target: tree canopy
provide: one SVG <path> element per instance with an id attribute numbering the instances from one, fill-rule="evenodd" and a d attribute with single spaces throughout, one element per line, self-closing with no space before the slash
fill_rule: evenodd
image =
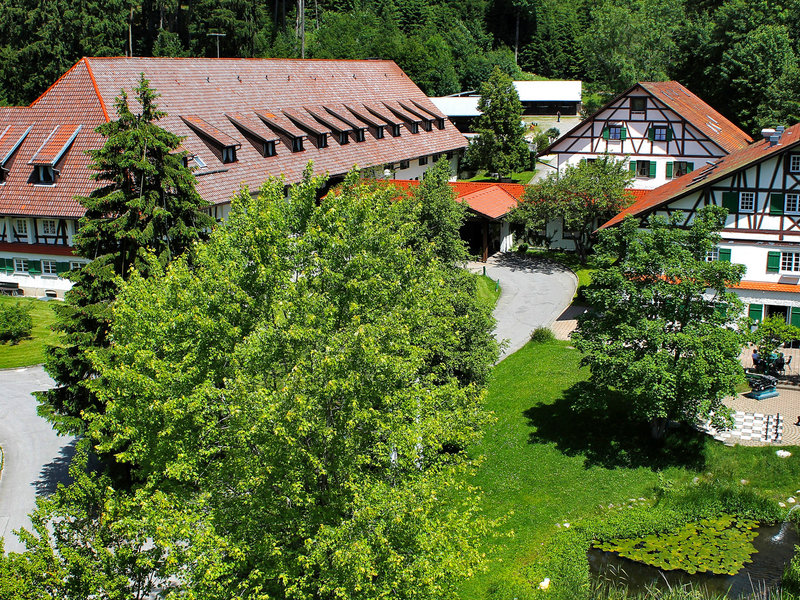
<path id="1" fill-rule="evenodd" d="M 522 170 L 529 164 L 530 154 L 525 137 L 525 128 L 521 121 L 522 107 L 518 94 L 510 77 L 503 73 L 499 69 L 495 69 L 488 81 L 481 86 L 478 108 L 482 113 L 476 120 L 475 132 L 478 136 L 469 144 L 466 159 L 471 165 L 504 175 L 509 175 L 513 172 Z"/>
<path id="2" fill-rule="evenodd" d="M 419 230 L 420 197 L 433 200 L 441 186 L 432 178 L 419 197 L 403 198 L 392 185 L 365 183 L 355 174 L 318 201 L 322 179 L 312 179 L 308 168 L 305 180 L 286 195 L 283 180 L 270 179 L 255 196 L 243 190 L 233 201 L 229 219 L 214 230 L 209 241 L 164 267 L 152 253 L 145 278 L 136 269 L 120 287 L 113 309 L 109 349 L 90 353 L 97 376 L 92 387 L 104 409 L 88 415 L 94 447 L 132 468 L 132 490 L 114 490 L 111 481 L 82 477 L 71 495 L 77 507 L 60 497 L 57 506 L 67 540 L 40 527 L 28 540 L 30 550 L 23 557 L 0 561 L 0 570 L 23 583 L 44 560 L 57 580 L 70 568 L 84 596 L 131 597 L 136 582 L 172 580 L 181 592 L 209 599 L 394 597 L 399 598 L 453 598 L 457 584 L 484 561 L 477 544 L 490 525 L 479 513 L 477 492 L 464 482 L 473 462 L 466 452 L 490 417 L 483 411 L 483 384 L 497 353 L 489 308 L 476 298 L 476 276 L 450 264 L 436 253 L 453 245 L 438 243 L 448 228 Z M 127 551 L 113 561 L 91 551 L 100 538 Z M 95 508 L 88 521 L 71 517 L 88 506 Z M 147 555 L 135 553 L 141 539 L 149 540 Z"/>
<path id="3" fill-rule="evenodd" d="M 183 164 L 185 153 L 179 152 L 180 138 L 158 127 L 157 122 L 165 114 L 156 107 L 157 94 L 143 76 L 134 92 L 141 111 L 138 115 L 131 111 L 127 95 L 123 93 L 116 101 L 117 119 L 103 124 L 97 129 L 106 140 L 101 148 L 90 151 L 92 178 L 102 184 L 90 196 L 77 198 L 86 210 L 73 241 L 77 255 L 93 260 L 86 266 L 68 274 L 74 285 L 65 296 L 66 302 L 56 308 L 57 318 L 56 329 L 62 333 L 61 344 L 48 349 L 45 367 L 58 385 L 49 391 L 39 393 L 40 413 L 47 418 L 62 432 L 78 433 L 84 429 L 83 411 L 97 412 L 101 409 L 95 396 L 84 384 L 95 375 L 87 352 L 105 347 L 111 318 L 110 304 L 115 297 L 118 277 L 126 279 L 134 268 L 146 275 L 150 262 L 144 258 L 154 252 L 162 265 L 185 252 L 212 226 L 213 220 L 204 211 L 207 205 L 195 191 L 193 173 Z"/>
<path id="4" fill-rule="evenodd" d="M 713 419 L 718 424 L 725 423 L 727 412 L 722 402 L 744 378 L 738 356 L 750 332 L 744 323 L 736 323 L 741 315 L 741 302 L 727 288 L 741 280 L 745 266 L 706 258 L 720 241 L 718 232 L 724 222 L 725 210 L 713 205 L 700 210 L 687 229 L 679 227 L 682 215 L 673 215 L 670 220 L 653 216 L 644 229 L 633 216 L 626 218 L 621 225 L 603 233 L 597 252 L 615 263 L 594 273 L 586 295 L 591 307 L 579 320 L 578 330 L 573 334 L 574 345 L 584 354 L 582 364 L 589 367 L 591 380 L 600 392 L 586 397 L 584 401 L 601 411 L 611 389 L 622 396 L 633 420 L 650 422 L 656 435 L 663 434 L 667 421 L 672 420 L 693 424 L 699 419 Z"/>
<path id="5" fill-rule="evenodd" d="M 546 231 L 548 222 L 555 219 L 560 220 L 563 232 L 572 234 L 578 256 L 584 262 L 593 244 L 592 232 L 605 220 L 612 217 L 630 204 L 632 199 L 626 187 L 633 181 L 626 163 L 609 156 L 604 156 L 592 161 L 584 161 L 577 165 L 568 165 L 562 174 L 552 173 L 546 179 L 527 188 L 522 201 L 512 212 L 510 219 L 522 227 L 526 238 L 531 239 Z"/>

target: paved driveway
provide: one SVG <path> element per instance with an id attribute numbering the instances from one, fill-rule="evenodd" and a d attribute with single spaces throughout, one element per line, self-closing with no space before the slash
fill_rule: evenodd
<path id="1" fill-rule="evenodd" d="M 487 276 L 500 281 L 501 295 L 494 311 L 497 324 L 495 335 L 499 341 L 508 340 L 508 344 L 501 354 L 501 360 L 522 347 L 528 342 L 531 332 L 538 327 L 549 327 L 570 304 L 577 288 L 577 278 L 569 269 L 553 262 L 522 257 L 514 253 L 501 253 L 493 256 L 485 263 L 469 262 L 469 269 L 480 273 L 485 265 Z"/>
<path id="2" fill-rule="evenodd" d="M 50 388 L 54 384 L 41 366 L 0 371 L 0 444 L 4 452 L 4 466 L 0 479 L 0 536 L 4 537 L 5 551 L 21 551 L 25 549 L 11 531 L 24 526 L 30 530 L 30 523 L 27 515 L 34 509 L 36 495 L 53 493 L 58 482 L 66 480 L 68 475 L 68 463 L 74 452 L 74 438 L 58 436 L 46 421 L 36 414 L 37 403 L 31 392 Z"/>

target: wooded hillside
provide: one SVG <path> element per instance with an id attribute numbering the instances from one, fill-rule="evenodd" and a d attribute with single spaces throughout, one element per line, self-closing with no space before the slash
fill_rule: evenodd
<path id="1" fill-rule="evenodd" d="M 518 79 L 535 77 L 583 79 L 590 107 L 638 80 L 678 80 L 751 133 L 763 125 L 790 124 L 800 119 L 800 34 L 794 25 L 800 20 L 800 0 L 694 0 L 576 0 L 566 3 L 549 0 L 155 0 L 49 0 L 7 0 L 0 5 L 0 104 L 28 104 L 81 56 L 125 55 L 131 46 L 135 56 L 217 56 L 217 41 L 221 57 L 300 57 L 303 52 L 301 30 L 305 29 L 305 58 L 387 58 L 395 60 L 424 91 L 433 96 L 478 88 L 496 66 Z M 306 25 L 301 27 L 300 6 Z"/>

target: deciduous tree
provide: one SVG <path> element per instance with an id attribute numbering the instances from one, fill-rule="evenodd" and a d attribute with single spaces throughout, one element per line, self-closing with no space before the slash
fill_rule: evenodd
<path id="1" fill-rule="evenodd" d="M 592 308 L 579 319 L 579 326 L 573 337 L 575 345 L 584 354 L 582 364 L 589 367 L 591 380 L 599 392 L 584 400 L 597 410 L 602 410 L 610 389 L 623 395 L 632 420 L 649 422 L 656 437 L 662 436 L 670 420 L 691 424 L 710 418 L 718 425 L 725 423 L 727 412 L 722 402 L 724 397 L 734 393 L 737 384 L 743 380 L 743 370 L 738 357 L 748 335 L 747 327 L 737 321 L 741 313 L 741 301 L 727 288 L 737 283 L 744 273 L 744 266 L 724 261 L 707 261 L 707 255 L 720 241 L 719 230 L 723 225 L 726 212 L 718 207 L 711 206 L 700 209 L 688 229 L 680 227 L 682 215 L 673 215 L 670 220 L 653 216 L 643 229 L 636 220 L 630 216 L 619 226 L 604 233 L 598 251 L 617 262 L 597 272 L 585 294 Z"/>
<path id="2" fill-rule="evenodd" d="M 523 200 L 510 216 L 511 220 L 521 225 L 529 239 L 546 229 L 548 221 L 560 219 L 563 232 L 570 232 L 574 234 L 575 249 L 581 261 L 585 261 L 592 246 L 592 233 L 603 221 L 618 213 L 631 202 L 631 196 L 626 190 L 632 179 L 625 162 L 618 161 L 609 155 L 567 167 L 563 173 L 553 173 L 541 182 L 531 186 L 526 190 Z"/>
<path id="3" fill-rule="evenodd" d="M 181 544 L 184 589 L 206 598 L 227 598 L 234 589 L 241 598 L 401 597 L 408 598 L 452 598 L 457 584 L 483 561 L 475 543 L 487 528 L 477 511 L 475 493 L 461 482 L 471 463 L 464 449 L 475 440 L 487 418 L 482 409 L 482 380 L 496 354 L 488 308 L 452 296 L 454 270 L 434 254 L 435 244 L 419 244 L 418 201 L 396 200 L 397 192 L 387 185 L 365 185 L 354 175 L 317 203 L 318 180 L 306 178 L 285 197 L 283 181 L 271 179 L 255 197 L 244 191 L 234 200 L 230 216 L 194 254 L 191 267 L 183 257 L 148 279 L 134 273 L 115 303 L 109 352 L 93 354 L 99 378 L 94 388 L 106 410 L 92 417 L 91 434 L 102 452 L 116 452 L 148 489 L 168 494 L 173 506 L 201 507 L 191 514 L 204 514 L 198 526 L 215 533 L 226 556 L 213 566 L 192 543 Z M 482 331 L 466 329 L 468 322 L 482 323 Z"/>

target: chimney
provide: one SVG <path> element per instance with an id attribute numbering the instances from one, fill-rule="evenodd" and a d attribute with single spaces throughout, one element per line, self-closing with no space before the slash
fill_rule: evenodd
<path id="1" fill-rule="evenodd" d="M 768 140 L 773 134 L 777 133 L 775 129 L 770 128 L 766 128 L 761 130 L 761 135 L 763 139 Z"/>
<path id="2" fill-rule="evenodd" d="M 771 135 L 770 134 L 769 140 L 770 146 L 774 146 L 778 144 L 781 138 L 780 134 L 776 133 L 775 133 Z"/>

